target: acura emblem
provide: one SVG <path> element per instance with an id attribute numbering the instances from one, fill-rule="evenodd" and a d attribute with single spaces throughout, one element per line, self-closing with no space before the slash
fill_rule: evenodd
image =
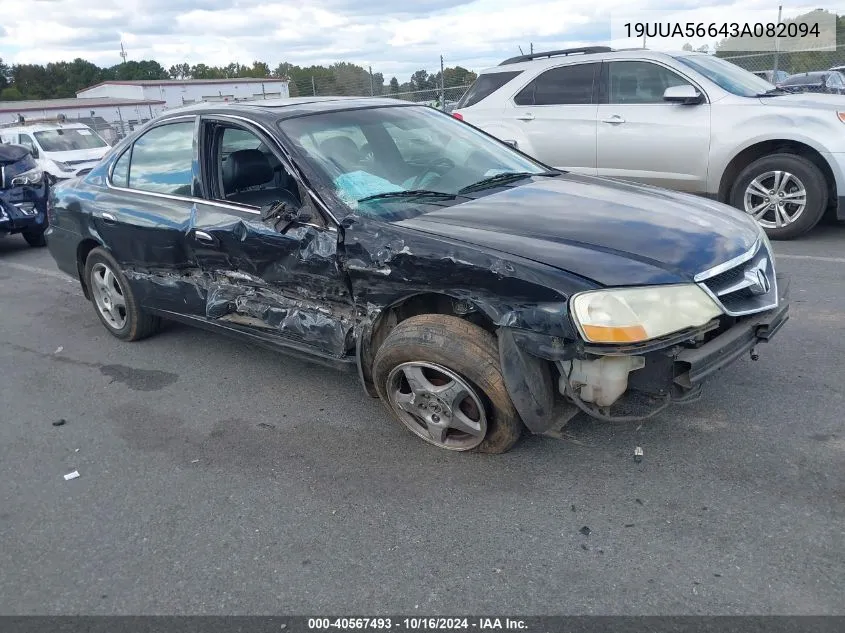
<path id="1" fill-rule="evenodd" d="M 768 262 L 767 258 L 763 258 L 759 263 L 749 270 L 746 271 L 744 276 L 749 285 L 748 286 L 750 292 L 756 295 L 763 295 L 768 293 L 772 287 L 766 274 L 766 270 L 768 266 Z"/>

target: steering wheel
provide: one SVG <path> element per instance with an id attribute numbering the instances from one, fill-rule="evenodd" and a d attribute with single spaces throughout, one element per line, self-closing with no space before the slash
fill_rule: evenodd
<path id="1" fill-rule="evenodd" d="M 412 190 L 417 189 L 428 174 L 433 173 L 439 176 L 443 176 L 445 172 L 455 168 L 455 164 L 451 159 L 440 157 L 423 166 L 423 170 L 412 182 L 408 187 Z"/>

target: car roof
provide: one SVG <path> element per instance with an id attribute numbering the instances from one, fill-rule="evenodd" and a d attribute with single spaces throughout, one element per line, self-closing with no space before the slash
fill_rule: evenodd
<path id="1" fill-rule="evenodd" d="M 44 122 L 26 123 L 7 126 L 0 126 L 0 133 L 11 132 L 30 132 L 47 131 L 59 129 L 91 129 L 86 125 L 81 123 L 61 122 L 50 123 Z"/>
<path id="2" fill-rule="evenodd" d="M 703 53 L 680 51 L 656 51 L 642 48 L 620 49 L 613 49 L 606 47 L 587 47 L 583 49 L 565 49 L 561 51 L 542 52 L 510 58 L 495 66 L 484 69 L 478 74 L 544 69 L 567 63 L 575 63 L 583 61 L 599 61 L 630 58 L 660 60 L 669 57 L 679 57 L 708 56 Z"/>
<path id="3" fill-rule="evenodd" d="M 261 99 L 232 102 L 205 102 L 167 110 L 160 118 L 204 113 L 215 114 L 248 115 L 280 120 L 313 114 L 369 108 L 410 106 L 427 107 L 423 105 L 397 99 L 374 97 L 305 97 L 270 99 Z"/>

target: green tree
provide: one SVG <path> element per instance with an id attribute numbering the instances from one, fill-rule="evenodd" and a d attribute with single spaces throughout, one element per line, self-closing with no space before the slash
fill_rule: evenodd
<path id="1" fill-rule="evenodd" d="M 251 68 L 250 67 L 247 71 L 248 74 L 241 76 L 246 76 L 256 78 L 266 78 L 271 76 L 271 72 L 268 64 L 262 61 L 254 61 Z"/>
<path id="2" fill-rule="evenodd" d="M 191 79 L 191 66 L 187 63 L 182 63 L 171 66 L 168 72 L 169 77 L 174 80 L 185 79 Z"/>
<path id="3" fill-rule="evenodd" d="M 452 68 L 445 68 L 443 72 L 444 82 L 445 88 L 448 88 L 460 86 L 466 86 L 473 83 L 477 78 L 477 74 L 467 69 L 460 66 L 457 66 Z"/>
<path id="4" fill-rule="evenodd" d="M 21 100 L 24 98 L 20 91 L 16 87 L 12 86 L 8 86 L 0 91 L 0 101 L 14 101 Z"/>
<path id="5" fill-rule="evenodd" d="M 7 87 L 9 82 L 9 78 L 11 75 L 11 69 L 8 65 L 3 62 L 2 58 L 0 58 L 0 92 Z"/>
<path id="6" fill-rule="evenodd" d="M 430 77 L 424 68 L 413 73 L 410 80 L 410 90 L 417 91 L 430 89 L 434 87 L 433 81 L 434 77 Z"/>
<path id="7" fill-rule="evenodd" d="M 400 89 L 399 83 L 396 77 L 392 77 L 389 84 L 390 94 L 394 95 L 399 93 Z"/>

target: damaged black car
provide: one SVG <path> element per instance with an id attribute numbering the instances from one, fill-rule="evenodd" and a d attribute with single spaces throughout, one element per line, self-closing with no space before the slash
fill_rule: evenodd
<path id="1" fill-rule="evenodd" d="M 0 237 L 5 235 L 22 234 L 29 246 L 38 247 L 45 245 L 44 233 L 47 226 L 48 183 L 42 171 L 37 165 L 28 148 L 18 145 L 0 143 Z"/>
<path id="2" fill-rule="evenodd" d="M 79 279 L 101 322 L 115 336 L 131 342 L 156 333 L 163 318 L 186 322 L 356 372 L 366 393 L 381 399 L 398 420 L 423 440 L 445 449 L 505 452 L 527 431 L 542 434 L 582 411 L 601 420 L 644 419 L 672 404 L 696 399 L 705 378 L 769 340 L 788 319 L 787 281 L 776 274 L 771 244 L 753 219 L 730 207 L 683 194 L 556 171 L 469 125 L 430 108 L 388 99 L 303 98 L 249 103 L 206 104 L 170 111 L 121 143 L 90 173 L 60 188 L 52 195 L 47 245 L 60 268 Z"/>

